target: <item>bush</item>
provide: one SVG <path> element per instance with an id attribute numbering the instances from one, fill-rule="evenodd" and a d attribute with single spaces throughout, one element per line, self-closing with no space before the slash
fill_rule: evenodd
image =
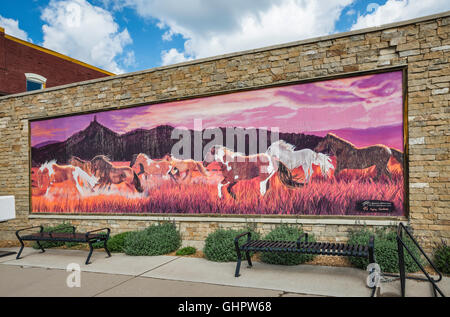
<path id="1" fill-rule="evenodd" d="M 348 244 L 360 244 L 367 245 L 368 242 L 371 235 L 375 236 L 374 245 L 375 243 L 375 260 L 380 266 L 381 271 L 384 272 L 398 273 L 398 250 L 396 236 L 397 236 L 395 231 L 379 230 L 374 233 L 365 228 L 364 229 L 352 232 L 349 239 Z M 405 268 L 406 272 L 416 272 L 420 269 L 406 250 L 404 252 Z M 404 241 L 407 247 L 413 252 L 414 256 L 422 262 L 422 259 L 417 248 L 411 240 L 404 234 Z M 362 269 L 366 269 L 368 265 L 368 259 L 356 257 L 350 257 L 350 262 L 357 267 Z"/>
<path id="2" fill-rule="evenodd" d="M 260 235 L 250 229 L 241 230 L 223 229 L 219 229 L 208 235 L 205 241 L 205 245 L 203 251 L 207 259 L 211 261 L 220 262 L 226 262 L 237 261 L 237 256 L 235 247 L 234 242 L 235 237 L 240 234 L 246 232 L 250 231 L 253 239 L 258 239 Z M 247 237 L 242 237 L 239 242 L 240 245 L 244 244 L 247 240 Z M 243 259 L 246 259 L 245 253 L 242 253 Z M 248 255 L 252 256 L 253 252 Z"/>
<path id="3" fill-rule="evenodd" d="M 42 232 L 68 233 L 72 233 L 73 229 L 70 224 L 65 223 L 54 226 L 44 227 Z M 73 243 L 67 242 L 69 243 L 61 242 L 54 242 L 40 241 L 39 243 L 41 244 L 44 249 L 63 246 L 63 245 L 67 245 L 69 247 L 75 245 L 77 245 L 77 243 Z M 37 243 L 35 241 L 31 246 L 35 249 L 40 249 Z"/>
<path id="4" fill-rule="evenodd" d="M 178 250 L 176 253 L 176 255 L 180 256 L 191 255 L 196 253 L 196 248 L 188 246 Z"/>
<path id="5" fill-rule="evenodd" d="M 181 237 L 174 224 L 170 223 L 162 223 L 164 224 L 153 225 L 142 231 L 135 232 L 131 232 L 124 238 L 124 250 L 127 255 L 142 256 L 140 255 L 150 256 L 167 254 L 176 250 L 181 246 Z"/>
<path id="6" fill-rule="evenodd" d="M 108 240 L 107 245 L 108 249 L 112 252 L 124 252 L 124 246 L 126 237 L 132 232 L 124 232 L 113 236 Z"/>
<path id="7" fill-rule="evenodd" d="M 271 264 L 288 265 L 296 265 L 307 262 L 313 259 L 314 255 L 303 254 L 295 253 L 268 253 L 262 252 L 261 257 L 261 261 L 267 263 Z M 282 224 L 270 232 L 263 240 L 278 241 L 297 241 L 297 240 L 303 232 L 302 229 Z M 308 235 L 308 241 L 312 242 L 316 241 L 313 235 Z"/>
<path id="8" fill-rule="evenodd" d="M 450 274 L 450 247 L 444 242 L 446 241 L 442 241 L 442 243 L 435 248 L 434 253 L 434 261 L 433 261 L 439 271 L 444 274 Z"/>

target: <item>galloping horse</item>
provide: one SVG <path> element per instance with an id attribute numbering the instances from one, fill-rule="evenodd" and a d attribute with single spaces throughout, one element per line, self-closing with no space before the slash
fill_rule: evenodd
<path id="1" fill-rule="evenodd" d="M 224 146 L 218 145 L 214 145 L 208 152 L 203 163 L 205 166 L 214 161 L 220 163 L 223 179 L 218 185 L 218 196 L 222 199 L 222 187 L 226 187 L 229 194 L 235 199 L 237 198 L 231 190 L 236 183 L 243 180 L 250 180 L 259 177 L 260 181 L 260 193 L 263 197 L 268 189 L 269 181 L 272 176 L 278 171 L 279 180 L 286 186 L 293 187 L 299 187 L 303 185 L 293 180 L 292 175 L 283 163 L 264 153 L 247 156 L 241 153 L 234 152 Z"/>
<path id="2" fill-rule="evenodd" d="M 149 176 L 158 176 L 164 178 L 172 177 L 172 174 L 169 174 L 170 168 L 168 160 L 164 159 L 157 160 L 149 158 L 146 154 L 142 153 L 135 155 L 134 154 L 130 163 L 130 166 L 139 177 L 143 173 L 146 179 Z"/>
<path id="3" fill-rule="evenodd" d="M 115 167 L 106 156 L 102 155 L 96 155 L 91 161 L 91 168 L 93 175 L 99 178 L 98 184 L 100 188 L 108 186 L 108 190 L 112 184 L 119 184 L 123 182 L 131 189 L 135 189 L 139 192 L 143 192 L 143 188 L 141 187 L 141 183 L 137 175 L 132 168 L 125 166 L 119 167 Z"/>
<path id="4" fill-rule="evenodd" d="M 84 171 L 90 175 L 92 175 L 91 166 L 91 162 L 89 161 L 85 161 L 75 156 L 72 156 L 68 163 L 73 166 L 81 168 Z"/>
<path id="5" fill-rule="evenodd" d="M 169 169 L 168 173 L 169 173 L 180 178 L 182 173 L 184 174 L 183 181 L 187 179 L 190 181 L 192 179 L 192 175 L 193 171 L 198 170 L 203 176 L 207 177 L 208 174 L 205 168 L 201 162 L 198 162 L 192 159 L 182 160 L 173 157 L 169 155 L 167 155 L 162 158 L 169 162 Z"/>
<path id="6" fill-rule="evenodd" d="M 82 195 L 87 188 L 89 191 L 93 191 L 93 187 L 97 184 L 97 180 L 95 177 L 91 176 L 80 168 L 72 166 L 63 166 L 56 164 L 56 160 L 52 160 L 41 165 L 37 172 L 37 185 L 39 188 L 46 187 L 46 191 L 45 195 L 49 194 L 50 189 L 54 183 L 61 183 L 67 181 L 71 181 L 75 186 L 78 192 Z"/>
<path id="7" fill-rule="evenodd" d="M 303 149 L 295 152 L 295 146 L 284 141 L 280 140 L 271 144 L 266 152 L 266 154 L 276 157 L 291 170 L 301 166 L 305 175 L 304 184 L 309 182 L 313 172 L 312 164 L 319 165 L 323 176 L 327 177 L 329 171 L 334 168 L 331 162 L 331 158 L 325 154 L 317 153 L 310 149 Z"/>
<path id="8" fill-rule="evenodd" d="M 383 173 L 391 179 L 391 174 L 387 166 L 392 155 L 399 163 L 403 164 L 403 154 L 398 150 L 382 145 L 377 145 L 359 148 L 332 133 L 328 133 L 324 139 L 316 146 L 315 151 L 322 151 L 329 150 L 337 158 L 337 166 L 333 175 L 338 175 L 341 170 L 346 169 L 364 169 L 372 166 L 376 166 L 377 175 L 376 178 L 377 180 Z"/>

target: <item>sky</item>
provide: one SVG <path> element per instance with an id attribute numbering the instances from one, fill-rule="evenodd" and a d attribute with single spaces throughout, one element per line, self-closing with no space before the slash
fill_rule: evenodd
<path id="1" fill-rule="evenodd" d="M 331 131 L 347 130 L 343 136 L 357 146 L 366 146 L 381 143 L 401 149 L 403 140 L 402 133 L 403 114 L 402 81 L 402 71 L 391 72 L 277 87 L 193 99 L 82 115 L 74 117 L 67 117 L 31 122 L 31 142 L 33 146 L 46 141 L 63 141 L 78 131 L 85 129 L 94 118 L 101 124 L 118 133 L 125 133 L 139 128 L 150 129 L 162 125 L 199 130 L 207 128 L 226 127 L 259 128 L 276 128 L 281 132 L 314 134 L 322 136 Z M 195 125 L 195 120 L 201 120 L 201 125 Z"/>
<path id="2" fill-rule="evenodd" d="M 244 0 L 61 0 L 0 0 L 0 26 L 5 28 L 7 34 L 23 39 L 117 74 L 141 70 L 239 51 L 295 41 L 420 17 L 450 10 L 450 1 L 445 0 Z"/>

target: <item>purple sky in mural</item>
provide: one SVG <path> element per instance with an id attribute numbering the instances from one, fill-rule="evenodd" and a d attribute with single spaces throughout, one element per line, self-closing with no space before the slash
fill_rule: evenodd
<path id="1" fill-rule="evenodd" d="M 360 147 L 380 143 L 401 149 L 403 145 L 402 76 L 402 71 L 384 73 L 279 87 L 159 104 L 62 118 L 31 122 L 31 142 L 32 146 L 48 141 L 63 141 L 76 132 L 86 128 L 96 114 L 98 122 L 118 133 L 123 133 L 139 128 L 149 129 L 165 124 L 178 127 L 194 128 L 194 119 L 202 119 L 202 128 L 223 127 L 246 127 L 266 128 L 277 127 L 282 132 L 324 135 L 328 132 L 335 132 Z"/>

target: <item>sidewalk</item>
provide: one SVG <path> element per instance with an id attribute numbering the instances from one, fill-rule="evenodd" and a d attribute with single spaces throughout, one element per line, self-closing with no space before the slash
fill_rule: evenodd
<path id="1" fill-rule="evenodd" d="M 173 256 L 133 257 L 115 253 L 111 258 L 106 258 L 103 251 L 94 252 L 90 265 L 83 264 L 88 252 L 76 250 L 49 249 L 43 254 L 31 248 L 25 248 L 21 259 L 15 261 L 15 255 L 0 258 L 0 296 L 165 296 L 183 296 L 192 297 L 203 296 L 236 297 L 325 296 L 349 297 L 370 296 L 370 289 L 366 287 L 367 272 L 355 268 L 319 266 L 313 265 L 285 266 L 271 265 L 258 262 L 249 270 L 243 262 L 240 278 L 234 278 L 235 263 L 216 263 L 205 259 Z M 66 281 L 69 274 L 65 269 L 69 263 L 78 263 L 81 269 L 81 288 L 67 288 Z M 431 290 L 429 283 L 407 280 L 407 296 L 431 296 Z M 381 295 L 399 296 L 400 291 L 398 281 L 382 284 Z M 450 293 L 450 278 L 446 278 L 438 285 L 446 295 Z"/>

